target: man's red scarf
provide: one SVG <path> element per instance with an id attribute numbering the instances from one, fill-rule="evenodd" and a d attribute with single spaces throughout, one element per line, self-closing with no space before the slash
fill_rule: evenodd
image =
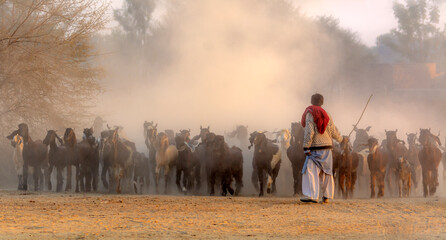
<path id="1" fill-rule="evenodd" d="M 313 117 L 315 123 L 317 127 L 319 133 L 322 134 L 324 133 L 329 122 L 329 117 L 325 110 L 322 107 L 314 105 L 310 105 L 312 106 L 307 107 L 304 112 L 302 116 L 301 123 L 304 128 L 305 128 L 306 122 L 306 117 L 307 113 L 311 113 Z"/>

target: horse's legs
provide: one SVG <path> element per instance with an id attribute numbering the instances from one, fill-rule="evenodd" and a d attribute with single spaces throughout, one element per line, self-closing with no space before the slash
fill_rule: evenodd
<path id="1" fill-rule="evenodd" d="M 177 167 L 176 172 L 176 183 L 179 194 L 180 193 L 182 192 L 181 183 L 181 174 L 182 172 L 180 167 Z M 184 180 L 184 177 L 183 178 Z"/>
<path id="2" fill-rule="evenodd" d="M 104 188 L 109 189 L 109 184 L 107 180 L 107 173 L 109 169 L 109 166 L 108 165 L 104 164 L 102 169 L 101 172 L 101 178 Z"/>
<path id="3" fill-rule="evenodd" d="M 236 182 L 236 185 L 235 196 L 238 196 L 240 193 L 243 186 L 243 173 L 240 169 L 240 171 L 236 173 L 234 177 Z"/>
<path id="4" fill-rule="evenodd" d="M 188 187 L 190 187 L 188 183 L 193 184 L 191 183 L 190 183 L 189 178 L 189 174 L 186 168 L 183 172 L 183 178 L 182 182 L 183 186 L 182 191 L 183 191 L 185 195 L 186 194 L 188 189 L 191 189 Z"/>
<path id="5" fill-rule="evenodd" d="M 260 190 L 259 187 L 259 180 L 258 173 L 256 169 L 257 168 L 253 168 L 253 170 L 251 176 L 251 181 L 253 185 L 257 192 Z"/>
<path id="6" fill-rule="evenodd" d="M 80 186 L 80 172 L 79 165 L 76 165 L 75 178 L 76 183 L 75 190 L 76 193 L 79 193 L 80 188 L 79 184 Z"/>
<path id="7" fill-rule="evenodd" d="M 427 197 L 428 195 L 428 174 L 427 170 L 424 169 L 426 168 L 422 169 L 422 175 L 423 189 L 423 193 L 424 197 Z"/>
<path id="8" fill-rule="evenodd" d="M 342 195 L 342 196 L 345 200 L 347 198 L 344 186 L 344 182 L 346 181 L 345 179 L 346 177 L 344 173 L 343 172 L 339 174 L 339 178 L 338 179 L 339 183 L 339 187 L 341 191 Z"/>
<path id="9" fill-rule="evenodd" d="M 69 164 L 67 166 L 67 181 L 65 191 L 69 192 L 70 190 L 71 192 L 71 186 L 72 188 L 71 184 L 72 178 L 72 166 L 73 165 Z"/>
<path id="10" fill-rule="evenodd" d="M 92 172 L 90 171 L 85 171 L 85 175 L 84 173 L 85 179 L 85 191 L 87 192 L 91 192 L 92 182 Z"/>
<path id="11" fill-rule="evenodd" d="M 294 192 L 294 196 L 298 196 L 299 195 L 298 188 L 299 183 L 298 176 L 299 171 L 300 171 L 295 164 L 292 163 L 292 168 L 294 184 L 293 186 Z"/>
<path id="12" fill-rule="evenodd" d="M 166 166 L 164 169 L 165 183 L 165 187 L 164 194 L 167 194 L 168 192 L 168 185 L 170 178 L 170 171 L 169 166 Z"/>
<path id="13" fill-rule="evenodd" d="M 93 169 L 92 178 L 92 188 L 94 192 L 96 192 L 98 188 L 99 176 L 99 169 L 98 167 L 94 167 Z"/>
<path id="14" fill-rule="evenodd" d="M 47 184 L 48 191 L 51 191 L 52 190 L 52 186 L 51 177 L 54 166 L 55 165 L 50 164 L 48 168 L 48 177 L 49 175 L 48 179 Z"/>
<path id="15" fill-rule="evenodd" d="M 215 195 L 215 191 L 214 186 L 215 188 L 216 175 L 215 171 L 211 171 L 210 174 L 209 178 L 210 196 L 214 196 Z"/>
<path id="16" fill-rule="evenodd" d="M 355 186 L 356 182 L 358 178 L 357 177 L 357 172 L 353 172 L 352 174 L 351 187 L 350 198 L 353 198 Z"/>
<path id="17" fill-rule="evenodd" d="M 33 168 L 33 173 L 34 187 L 34 191 L 38 191 L 39 189 L 39 178 L 41 173 L 41 169 L 40 171 L 39 167 L 35 166 Z"/>
<path id="18" fill-rule="evenodd" d="M 378 171 L 377 181 L 378 179 L 378 198 L 380 198 L 384 196 L 385 184 L 385 173 L 380 171 L 379 173 Z"/>
<path id="19" fill-rule="evenodd" d="M 26 191 L 27 189 L 28 172 L 28 164 L 25 162 L 23 166 L 23 171 L 22 175 L 23 179 L 22 189 Z"/>
<path id="20" fill-rule="evenodd" d="M 198 163 L 195 168 L 195 179 L 196 183 L 195 190 L 196 191 L 198 192 L 201 188 L 201 165 L 202 164 Z"/>
<path id="21" fill-rule="evenodd" d="M 372 172 L 370 176 L 370 180 L 371 194 L 370 198 L 374 198 L 375 196 L 375 189 L 376 173 L 374 172 Z"/>
<path id="22" fill-rule="evenodd" d="M 259 167 L 257 167 L 257 174 L 258 176 L 260 189 L 259 190 L 259 197 L 263 196 L 264 194 L 264 184 L 263 169 L 262 169 Z"/>
<path id="23" fill-rule="evenodd" d="M 160 171 L 161 171 L 160 166 L 156 166 L 155 173 L 155 186 L 156 192 L 158 195 L 159 191 L 158 186 L 159 185 Z"/>
<path id="24" fill-rule="evenodd" d="M 56 191 L 58 192 L 62 191 L 63 181 L 63 169 L 65 168 L 61 167 L 57 167 L 57 182 Z"/>

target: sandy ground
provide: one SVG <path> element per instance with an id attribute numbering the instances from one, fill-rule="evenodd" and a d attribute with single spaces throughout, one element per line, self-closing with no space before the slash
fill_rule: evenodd
<path id="1" fill-rule="evenodd" d="M 446 198 L 373 199 L 335 200 L 328 204 L 300 203 L 297 198 L 213 197 L 126 195 L 36 193 L 30 192 L 0 191 L 0 239 L 19 239 L 28 238 L 37 239 L 60 238 L 79 239 L 112 238 L 116 239 L 131 238 L 167 238 L 234 239 L 246 238 L 255 239 L 285 238 L 292 239 L 298 238 L 347 239 L 446 239 Z"/>

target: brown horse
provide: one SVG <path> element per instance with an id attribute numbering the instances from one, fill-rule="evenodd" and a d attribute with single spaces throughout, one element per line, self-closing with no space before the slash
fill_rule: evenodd
<path id="1" fill-rule="evenodd" d="M 79 172 L 79 167 L 77 155 L 76 150 L 77 141 L 75 133 L 73 129 L 71 128 L 66 128 L 63 139 L 64 144 L 63 144 L 67 151 L 66 150 L 67 168 L 67 181 L 65 191 L 71 191 L 72 185 L 72 166 L 76 166 L 76 177 Z M 76 178 L 76 183 L 77 181 L 77 176 Z"/>
<path id="2" fill-rule="evenodd" d="M 291 135 L 290 146 L 287 150 L 287 155 L 292 165 L 294 184 L 293 188 L 294 190 L 294 195 L 302 195 L 302 169 L 305 162 L 306 157 L 303 148 L 304 129 L 300 123 L 295 122 L 291 124 Z"/>
<path id="3" fill-rule="evenodd" d="M 418 156 L 421 149 L 421 145 L 417 144 L 417 133 L 410 133 L 405 135 L 407 135 L 407 141 L 409 146 L 408 151 L 407 159 L 411 165 L 411 169 L 412 181 L 414 189 L 416 189 L 418 185 L 418 183 L 421 179 L 421 167 L 420 162 Z"/>
<path id="4" fill-rule="evenodd" d="M 47 146 L 43 144 L 42 140 L 33 141 L 29 135 L 28 124 L 22 123 L 18 125 L 18 129 L 6 137 L 11 140 L 17 133 L 23 138 L 24 144 L 23 151 L 22 151 L 24 163 L 23 168 L 23 190 L 27 190 L 28 168 L 30 165 L 33 169 L 34 191 L 43 190 L 43 175 L 48 183 L 49 177 L 47 170 L 48 166 L 48 151 Z M 44 171 L 44 175 L 41 171 L 43 167 Z"/>
<path id="5" fill-rule="evenodd" d="M 375 187 L 377 184 L 378 190 L 377 198 L 384 197 L 384 191 L 385 179 L 387 163 L 388 159 L 387 158 L 387 154 L 383 152 L 383 148 L 380 147 L 377 138 L 370 138 L 368 141 L 369 154 L 367 158 L 367 161 L 370 172 L 370 180 L 371 194 L 371 198 L 375 198 Z"/>
<path id="6" fill-rule="evenodd" d="M 93 128 L 85 128 L 83 132 L 84 136 L 82 141 L 77 144 L 75 149 L 76 151 L 77 160 L 76 161 L 78 166 L 76 169 L 76 187 L 75 192 L 83 191 L 87 192 L 96 191 L 98 182 L 99 155 L 98 146 L 95 141 L 95 137 L 93 135 Z"/>
<path id="7" fill-rule="evenodd" d="M 438 183 L 438 167 L 442 157 L 441 152 L 438 146 L 442 146 L 438 136 L 433 135 L 430 131 L 430 129 L 420 129 L 420 134 L 419 141 L 422 146 L 422 148 L 419 154 L 419 159 L 422 169 L 423 187 L 424 197 L 431 196 L 435 194 Z"/>
<path id="8" fill-rule="evenodd" d="M 341 152 L 339 156 L 338 163 L 338 186 L 342 193 L 343 199 L 352 198 L 357 177 L 357 170 L 359 162 L 359 158 L 358 154 L 352 151 L 352 147 L 349 140 L 349 136 L 343 136 L 343 140 L 340 144 Z"/>
<path id="9" fill-rule="evenodd" d="M 398 164 L 399 164 L 401 158 L 408 159 L 408 149 L 404 146 L 405 142 L 397 138 L 397 129 L 394 131 L 389 131 L 385 130 L 386 136 L 386 144 L 388 156 L 388 164 L 386 172 L 387 178 L 387 183 L 389 187 L 389 191 L 391 195 L 395 195 L 396 193 L 393 187 L 394 184 L 398 186 L 399 184 Z"/>

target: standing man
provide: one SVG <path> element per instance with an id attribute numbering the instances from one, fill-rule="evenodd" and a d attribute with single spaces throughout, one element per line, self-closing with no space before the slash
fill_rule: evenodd
<path id="1" fill-rule="evenodd" d="M 302 190 L 305 197 L 301 198 L 301 202 L 310 202 L 317 203 L 319 198 L 320 185 L 322 185 L 323 198 L 322 199 L 323 203 L 328 203 L 329 199 L 333 199 L 334 193 L 333 164 L 332 147 L 334 138 L 337 142 L 341 142 L 343 139 L 329 114 L 321 107 L 325 101 L 321 94 L 315 93 L 311 98 L 311 106 L 307 107 L 302 116 L 301 124 L 304 128 L 304 141 L 303 145 L 306 158 L 302 171 Z"/>

